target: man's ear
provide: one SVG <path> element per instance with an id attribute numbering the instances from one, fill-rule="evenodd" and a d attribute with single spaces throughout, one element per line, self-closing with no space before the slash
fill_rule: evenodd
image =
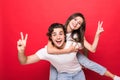
<path id="1" fill-rule="evenodd" d="M 50 35 L 49 39 L 52 41 L 52 37 Z"/>
<path id="2" fill-rule="evenodd" d="M 49 39 L 53 44 L 52 38 L 50 35 Z"/>

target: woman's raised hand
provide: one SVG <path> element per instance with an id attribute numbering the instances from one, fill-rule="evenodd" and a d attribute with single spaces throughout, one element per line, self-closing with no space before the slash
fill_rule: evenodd
<path id="1" fill-rule="evenodd" d="M 100 32 L 101 34 L 104 30 L 102 26 L 103 22 L 104 21 L 99 22 L 101 21 L 98 21 L 98 26 L 96 34 L 99 35 L 100 35 Z"/>

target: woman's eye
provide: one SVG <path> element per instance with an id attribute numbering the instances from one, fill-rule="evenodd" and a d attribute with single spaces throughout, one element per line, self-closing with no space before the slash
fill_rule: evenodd
<path id="1" fill-rule="evenodd" d="M 81 25 L 80 21 L 78 24 Z"/>

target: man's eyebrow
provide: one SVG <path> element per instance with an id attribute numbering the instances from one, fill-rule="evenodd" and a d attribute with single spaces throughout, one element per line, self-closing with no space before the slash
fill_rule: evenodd
<path id="1" fill-rule="evenodd" d="M 59 32 L 63 32 L 65 31 L 61 31 Z"/>
<path id="2" fill-rule="evenodd" d="M 56 32 L 52 32 L 52 34 L 56 34 Z"/>

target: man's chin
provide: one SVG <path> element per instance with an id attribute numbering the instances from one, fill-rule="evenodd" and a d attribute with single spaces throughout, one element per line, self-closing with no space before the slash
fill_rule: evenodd
<path id="1" fill-rule="evenodd" d="M 57 45 L 57 48 L 61 48 L 61 45 Z"/>
<path id="2" fill-rule="evenodd" d="M 61 49 L 62 47 L 62 45 L 56 45 L 57 48 Z"/>

